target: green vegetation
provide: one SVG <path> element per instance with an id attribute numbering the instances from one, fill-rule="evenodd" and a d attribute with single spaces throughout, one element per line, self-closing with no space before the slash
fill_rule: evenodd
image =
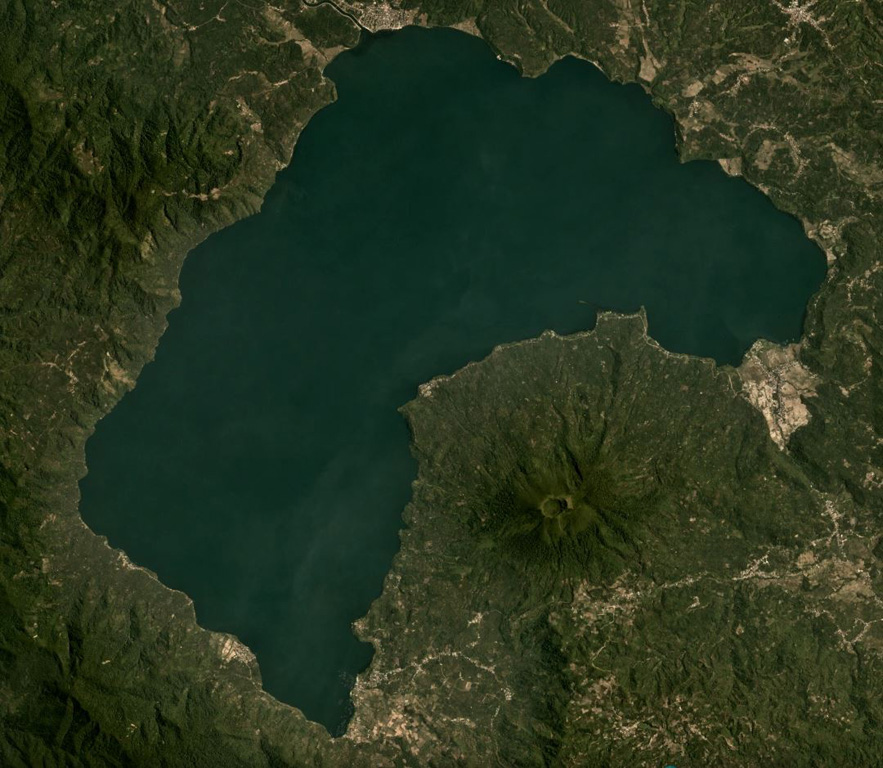
<path id="1" fill-rule="evenodd" d="M 579 3 L 562 0 L 423 1 L 410 11 L 340 3 L 366 26 L 473 23 L 494 49 L 532 75 L 569 52 L 598 62 L 613 79 L 642 81 L 657 104 L 674 114 L 682 158 L 718 158 L 799 218 L 831 256 L 830 278 L 808 311 L 806 336 L 795 356 L 776 365 L 761 355 L 738 371 L 663 352 L 645 337 L 640 319 L 605 317 L 594 334 L 513 344 L 431 388 L 406 408 L 421 466 L 398 555 L 382 596 L 358 629 L 379 651 L 355 689 L 356 715 L 346 738 L 335 740 L 262 692 L 251 654 L 231 639 L 198 629 L 190 602 L 131 565 L 81 524 L 76 507 L 84 440 L 148 361 L 177 296 L 176 277 L 185 252 L 213 230 L 255 210 L 306 120 L 333 96 L 320 71 L 328 54 L 356 41 L 356 27 L 331 8 L 217 3 L 45 4 L 8 0 L 0 13 L 0 343 L 3 449 L 0 476 L 0 761 L 5 765 L 265 765 L 502 764 L 873 765 L 881 762 L 880 516 L 883 512 L 881 443 L 881 243 L 880 22 L 871 6 L 821 0 L 815 4 Z"/>
<path id="2" fill-rule="evenodd" d="M 849 701 L 859 687 L 868 695 L 877 683 L 848 683 L 855 653 L 840 640 L 838 626 L 875 643 L 873 627 L 864 627 L 871 585 L 862 569 L 872 541 L 854 531 L 850 498 L 820 493 L 799 466 L 771 441 L 762 418 L 739 392 L 739 374 L 704 361 L 665 352 L 646 337 L 643 318 L 605 315 L 593 333 L 510 345 L 448 379 L 437 380 L 406 408 L 420 465 L 400 554 L 385 589 L 359 630 L 380 649 L 371 668 L 357 685 L 353 739 L 382 736 L 411 753 L 434 753 L 444 765 L 492 751 L 504 764 L 643 765 L 658 761 L 660 747 L 679 764 L 811 764 L 836 760 L 843 745 L 842 726 L 830 724 L 832 702 Z M 873 737 L 856 734 L 855 750 L 875 749 Z M 454 732 L 433 727 L 439 716 Z"/>

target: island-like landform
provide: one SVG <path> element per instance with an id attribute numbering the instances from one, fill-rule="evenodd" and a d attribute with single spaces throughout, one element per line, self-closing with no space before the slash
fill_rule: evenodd
<path id="1" fill-rule="evenodd" d="M 875 765 L 883 763 L 883 523 L 883 332 L 877 312 L 883 301 L 883 151 L 883 26 L 875 3 L 826 0 L 709 3 L 648 0 L 425 0 L 398 5 L 330 0 L 273 4 L 232 0 L 130 0 L 122 4 L 7 1 L 0 10 L 0 347 L 2 466 L 0 473 L 0 762 L 4 765 L 371 766 L 486 765 Z M 593 61 L 614 80 L 639 82 L 675 120 L 681 158 L 715 158 L 798 218 L 828 255 L 829 276 L 808 310 L 804 338 L 788 348 L 758 342 L 737 370 L 663 350 L 648 337 L 643 316 L 602 315 L 593 332 L 565 338 L 551 335 L 497 349 L 488 359 L 426 384 L 405 409 L 419 466 L 398 555 L 380 597 L 356 629 L 377 651 L 353 692 L 356 715 L 340 739 L 264 693 L 254 656 L 233 637 L 200 629 L 191 603 L 88 530 L 76 510 L 85 440 L 149 361 L 178 296 L 177 277 L 185 253 L 211 232 L 255 211 L 307 120 L 335 94 L 322 69 L 365 30 L 395 29 L 408 24 L 453 26 L 483 37 L 499 55 L 533 77 L 567 54 Z"/>

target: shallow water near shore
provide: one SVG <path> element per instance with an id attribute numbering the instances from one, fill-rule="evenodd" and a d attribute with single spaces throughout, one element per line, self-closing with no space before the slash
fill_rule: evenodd
<path id="1" fill-rule="evenodd" d="M 372 649 L 356 640 L 349 627 L 378 595 L 398 543 L 401 514 L 416 472 L 399 406 L 416 395 L 417 384 L 485 356 L 497 344 L 535 336 L 549 328 L 565 333 L 591 328 L 599 308 L 632 311 L 646 306 L 650 334 L 666 348 L 736 364 L 755 338 L 788 341 L 799 338 L 806 302 L 824 278 L 825 260 L 795 220 L 776 210 L 762 194 L 708 162 L 678 164 L 671 120 L 653 107 L 639 87 L 611 84 L 589 63 L 567 59 L 536 80 L 522 79 L 480 41 L 450 30 L 408 30 L 370 38 L 335 60 L 325 73 L 337 84 L 339 99 L 306 126 L 290 167 L 280 173 L 260 213 L 209 238 L 186 260 L 181 279 L 183 302 L 136 387 L 99 426 L 87 446 L 88 475 L 81 484 L 83 517 L 94 530 L 193 599 L 201 625 L 235 634 L 257 653 L 267 691 L 339 734 L 350 714 L 349 691 L 355 675 L 369 663 Z"/>

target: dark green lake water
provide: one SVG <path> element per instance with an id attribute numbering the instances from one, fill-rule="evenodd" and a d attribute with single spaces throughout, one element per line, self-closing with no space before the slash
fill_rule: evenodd
<path id="1" fill-rule="evenodd" d="M 82 512 L 88 524 L 170 585 L 192 595 L 202 625 L 235 633 L 256 652 L 268 691 L 336 731 L 349 715 L 348 689 L 372 652 L 351 635 L 350 625 L 377 596 L 398 544 L 397 532 L 415 471 L 398 406 L 415 396 L 417 384 L 484 356 L 498 343 L 534 336 L 548 328 L 567 333 L 592 327 L 597 308 L 647 309 L 651 333 L 666 347 L 735 363 L 756 337 L 787 341 L 799 337 L 805 304 L 825 274 L 822 253 L 804 237 L 801 226 L 740 180 L 728 178 L 714 163 L 677 163 L 671 119 L 653 108 L 639 87 L 612 85 L 588 63 L 567 59 L 538 80 L 522 79 L 477 40 L 455 32 L 410 30 L 372 39 L 335 61 L 327 73 L 338 85 L 339 101 L 316 116 L 302 135 L 291 167 L 280 173 L 261 213 L 212 237 L 188 257 L 181 279 L 183 302 L 137 387 L 99 426 L 87 447 L 89 474 L 82 483 Z"/>

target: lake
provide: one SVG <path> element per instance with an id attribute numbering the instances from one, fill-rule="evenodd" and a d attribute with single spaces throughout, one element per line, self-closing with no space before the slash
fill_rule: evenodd
<path id="1" fill-rule="evenodd" d="M 550 328 L 562 333 L 592 328 L 597 309 L 647 310 L 650 332 L 665 347 L 734 364 L 757 337 L 783 341 L 798 339 L 807 300 L 824 279 L 825 260 L 794 219 L 776 210 L 763 195 L 710 162 L 678 163 L 672 121 L 636 86 L 612 85 L 589 63 L 567 59 L 536 80 L 522 79 L 480 41 L 455 31 L 411 29 L 371 38 L 334 61 L 326 73 L 338 86 L 339 99 L 307 125 L 290 166 L 279 174 L 261 213 L 211 237 L 188 257 L 181 277 L 182 303 L 138 385 L 99 426 L 87 446 L 88 475 L 81 484 L 83 517 L 90 526 L 170 585 L 192 596 L 202 626 L 234 633 L 256 652 L 267 691 L 339 734 L 351 712 L 348 694 L 354 677 L 370 661 L 371 649 L 354 638 L 349 627 L 378 595 L 398 543 L 400 517 L 416 472 L 399 406 L 415 396 L 418 384 L 487 355 L 496 344 L 532 337 Z"/>

